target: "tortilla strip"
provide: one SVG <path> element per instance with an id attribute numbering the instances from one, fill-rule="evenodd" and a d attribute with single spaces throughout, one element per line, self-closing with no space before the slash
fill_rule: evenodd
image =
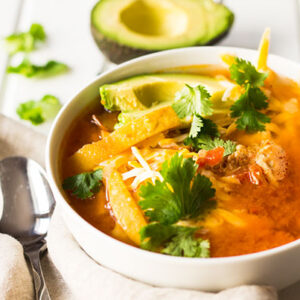
<path id="1" fill-rule="evenodd" d="M 109 159 L 109 158 L 126 150 L 132 146 L 148 138 L 166 130 L 178 127 L 182 124 L 180 120 L 172 108 L 173 107 L 163 107 L 148 113 L 140 118 L 133 120 L 127 124 L 119 128 L 103 139 L 94 143 L 85 145 L 69 158 L 67 163 L 69 169 L 73 171 L 70 173 L 76 174 L 89 171 L 103 161 Z"/>
<path id="2" fill-rule="evenodd" d="M 108 175 L 106 179 L 106 186 L 108 193 L 109 198 L 109 202 L 115 217 L 128 237 L 132 240 L 135 244 L 140 245 L 140 235 L 139 233 L 142 227 L 147 225 L 143 214 L 138 205 L 128 190 L 119 172 L 113 169 Z"/>

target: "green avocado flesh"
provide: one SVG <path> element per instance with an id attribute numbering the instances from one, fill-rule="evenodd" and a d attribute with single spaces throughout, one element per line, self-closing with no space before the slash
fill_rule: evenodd
<path id="1" fill-rule="evenodd" d="M 213 100 L 221 97 L 225 89 L 216 79 L 204 76 L 191 74 L 171 73 L 164 73 L 160 74 L 152 74 L 135 76 L 112 84 L 106 84 L 100 87 L 101 102 L 104 106 L 105 109 L 112 111 L 120 111 L 124 112 L 147 109 L 156 104 L 162 102 L 170 102 L 174 100 L 175 94 L 183 88 L 187 84 L 194 86 L 200 84 L 204 86 L 212 96 L 211 100 Z"/>
<path id="2" fill-rule="evenodd" d="M 92 11 L 91 18 L 92 33 L 100 49 L 114 61 L 119 62 L 124 61 L 122 55 L 127 58 L 137 56 L 149 52 L 182 47 L 207 44 L 219 37 L 229 30 L 233 22 L 233 13 L 223 5 L 215 3 L 213 0 L 102 0 L 97 3 Z M 116 47 L 117 43 L 121 48 Z M 136 51 L 135 55 L 132 51 Z"/>
<path id="3" fill-rule="evenodd" d="M 211 95 L 211 100 L 213 104 L 215 114 L 213 118 L 218 118 L 224 117 L 224 113 L 228 113 L 231 103 L 222 101 L 223 94 L 226 88 L 215 78 L 193 74 L 171 73 L 163 73 L 161 74 L 152 74 L 135 76 L 112 84 L 106 84 L 100 87 L 101 102 L 106 110 L 115 111 L 122 111 L 118 118 L 119 120 L 117 127 L 126 123 L 131 119 L 139 117 L 151 109 L 156 109 L 162 106 L 172 105 L 175 98 L 176 93 L 182 90 L 186 83 L 192 86 L 201 85 L 205 87 Z"/>

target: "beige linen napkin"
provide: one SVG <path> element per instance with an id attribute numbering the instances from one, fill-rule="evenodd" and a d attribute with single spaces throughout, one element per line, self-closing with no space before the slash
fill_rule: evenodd
<path id="1" fill-rule="evenodd" d="M 60 271 L 62 276 L 70 289 L 76 297 L 73 299 L 86 299 L 93 300 L 100 299 L 145 300 L 254 300 L 272 300 L 277 299 L 276 293 L 274 289 L 269 287 L 243 286 L 223 291 L 217 294 L 186 290 L 154 287 L 143 283 L 132 280 L 97 264 L 80 248 L 66 227 L 60 214 L 56 209 L 48 236 L 48 247 L 50 256 L 55 265 Z"/>
<path id="2" fill-rule="evenodd" d="M 140 300 L 220 300 L 277 300 L 276 290 L 270 287 L 244 286 L 226 290 L 216 294 L 185 290 L 153 287 L 149 285 L 129 279 L 98 264 L 89 257 L 79 246 L 66 227 L 57 209 L 52 220 L 48 238 L 49 255 L 43 257 L 42 264 L 47 285 L 51 296 L 53 300 L 99 299 L 108 300 Z M 0 299 L 10 300 L 31 299 L 33 291 L 31 279 L 23 255 L 21 246 L 16 240 L 0 233 Z M 44 150 L 46 137 L 18 123 L 0 115 L 0 159 L 14 155 L 23 155 L 34 159 L 43 165 Z"/>
<path id="3" fill-rule="evenodd" d="M 25 261 L 23 253 L 23 249 L 20 243 L 13 238 L 9 236 L 4 234 L 0 234 L 0 299 L 5 300 L 13 300 L 17 299 L 30 300 L 33 298 L 33 288 L 30 274 Z"/>

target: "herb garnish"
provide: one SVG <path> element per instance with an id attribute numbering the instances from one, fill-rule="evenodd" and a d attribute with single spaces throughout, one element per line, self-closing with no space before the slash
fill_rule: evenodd
<path id="1" fill-rule="evenodd" d="M 209 242 L 202 243 L 203 239 L 194 239 L 194 233 L 199 228 L 189 228 L 173 225 L 180 220 L 184 220 L 202 217 L 210 210 L 216 207 L 216 201 L 211 199 L 215 194 L 211 181 L 206 177 L 196 173 L 198 166 L 191 158 L 186 159 L 176 153 L 170 160 L 163 163 L 162 168 L 160 172 L 163 178 L 163 181 L 156 180 L 154 184 L 149 182 L 140 188 L 140 197 L 143 199 L 138 203 L 144 211 L 150 222 L 155 222 L 143 227 L 140 233 L 143 247 L 154 251 L 161 247 L 165 247 L 163 253 L 174 255 L 178 255 L 179 251 L 184 256 L 192 256 L 192 252 L 199 257 L 205 254 L 202 249 L 203 245 L 207 245 Z M 188 252 L 191 247 L 197 250 Z M 151 239 L 144 241 L 147 238 Z"/>
<path id="2" fill-rule="evenodd" d="M 218 131 L 217 126 L 212 120 L 202 117 L 212 115 L 213 111 L 211 102 L 209 99 L 211 96 L 205 88 L 205 87 L 199 85 L 195 87 L 192 87 L 186 84 L 185 88 L 176 95 L 175 102 L 172 106 L 178 117 L 183 118 L 189 116 L 193 116 L 189 137 L 184 140 L 184 144 L 192 146 L 197 151 L 201 149 L 210 150 L 219 147 L 224 147 L 224 156 L 231 154 L 235 151 L 235 143 L 231 141 L 224 141 L 219 138 L 220 135 Z"/>
<path id="3" fill-rule="evenodd" d="M 212 103 L 210 100 L 211 96 L 204 86 L 199 85 L 195 87 L 189 86 L 191 85 L 186 84 L 184 88 L 179 92 L 175 95 L 175 101 L 172 106 L 172 107 L 180 119 L 191 116 L 193 117 L 193 119 L 189 135 L 191 137 L 195 137 L 201 130 L 203 126 L 203 117 L 212 115 L 213 111 L 212 107 Z"/>
<path id="4" fill-rule="evenodd" d="M 16 111 L 19 116 L 21 119 L 30 121 L 33 125 L 38 125 L 46 121 L 47 120 L 54 118 L 57 113 L 60 109 L 61 105 L 59 101 L 55 96 L 49 95 L 45 95 L 41 100 L 37 101 L 32 100 L 22 103 L 18 106 Z"/>
<path id="5" fill-rule="evenodd" d="M 211 138 L 210 136 L 206 135 L 201 135 L 201 133 L 198 137 L 194 138 L 188 138 L 184 140 L 185 145 L 189 145 L 193 147 L 196 150 L 202 149 L 205 150 L 211 150 L 219 147 L 223 147 L 224 148 L 224 152 L 223 156 L 226 156 L 231 154 L 235 152 L 236 148 L 236 143 L 230 140 L 223 140 L 217 137 L 215 138 Z"/>
<path id="6" fill-rule="evenodd" d="M 25 76 L 29 78 L 32 77 L 45 77 L 54 76 L 65 72 L 69 69 L 67 65 L 63 63 L 56 61 L 53 60 L 49 61 L 44 65 L 35 65 L 30 62 L 29 59 L 25 58 L 18 66 L 8 66 L 7 71 L 9 73 L 13 73 Z"/>
<path id="7" fill-rule="evenodd" d="M 14 54 L 18 52 L 30 52 L 34 50 L 38 42 L 44 42 L 46 39 L 46 35 L 43 26 L 39 24 L 32 24 L 28 32 L 16 33 L 10 35 L 5 38 L 5 47 L 9 53 L 10 55 Z"/>
<path id="8" fill-rule="evenodd" d="M 231 65 L 230 70 L 231 78 L 244 88 L 246 90 L 231 107 L 231 117 L 237 118 L 236 123 L 238 129 L 247 131 L 248 132 L 265 131 L 265 123 L 270 123 L 270 118 L 259 111 L 268 107 L 267 97 L 260 88 L 263 84 L 268 75 L 267 73 L 259 73 L 251 63 L 239 58 L 235 58 L 235 63 Z"/>
<path id="9" fill-rule="evenodd" d="M 214 196 L 215 191 L 212 187 L 211 181 L 206 177 L 196 173 L 198 167 L 195 163 L 192 158 L 184 158 L 176 153 L 171 159 L 163 163 L 162 168 L 160 172 L 164 180 L 162 181 L 156 180 L 154 185 L 149 182 L 145 185 L 142 185 L 140 189 L 140 196 L 144 199 L 138 202 L 150 221 L 157 221 L 164 224 L 173 224 L 180 220 L 189 219 L 197 217 L 204 214 L 210 209 L 215 207 L 216 202 L 210 199 Z"/>
<path id="10" fill-rule="evenodd" d="M 64 180 L 62 185 L 64 189 L 71 192 L 71 194 L 81 199 L 86 199 L 91 197 L 99 191 L 102 184 L 102 169 L 98 169 L 98 170 L 90 172 L 83 173 L 70 177 L 69 177 Z"/>
<path id="11" fill-rule="evenodd" d="M 204 240 L 200 238 L 195 238 L 195 233 L 198 228 L 173 225 L 166 225 L 158 223 L 150 223 L 150 224 L 142 228 L 140 233 L 142 241 L 141 248 L 152 251 L 156 251 L 160 249 L 162 253 L 175 256 L 194 257 L 200 257 L 204 258 L 210 256 L 210 244 L 208 240 Z"/>

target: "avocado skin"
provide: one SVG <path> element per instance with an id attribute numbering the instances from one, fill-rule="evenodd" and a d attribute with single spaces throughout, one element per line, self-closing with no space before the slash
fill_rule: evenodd
<path id="1" fill-rule="evenodd" d="M 164 50 L 148 50 L 136 48 L 119 43 L 109 38 L 103 34 L 94 26 L 92 18 L 93 11 L 96 7 L 98 3 L 97 2 L 91 12 L 90 24 L 91 32 L 93 38 L 95 42 L 99 49 L 106 58 L 112 63 L 119 64 L 138 57 L 148 54 L 156 52 L 163 51 Z M 197 44 L 188 47 L 199 46 L 213 45 L 217 43 L 227 36 L 233 24 L 234 20 L 234 15 L 232 12 L 230 16 L 227 20 L 227 27 L 217 36 L 209 41 L 205 44 Z M 174 49 L 175 48 L 171 48 L 167 50 Z"/>
<path id="2" fill-rule="evenodd" d="M 134 48 L 124 45 L 122 45 L 106 37 L 102 34 L 91 24 L 91 32 L 95 42 L 99 49 L 106 58 L 113 63 L 118 64 L 122 63 L 127 61 L 141 56 L 160 51 L 149 51 L 141 49 Z M 217 43 L 227 36 L 230 30 L 230 27 L 220 35 L 212 40 L 205 45 L 213 45 Z M 194 45 L 197 46 L 202 46 L 200 45 Z"/>
<path id="3" fill-rule="evenodd" d="M 160 50 L 156 51 L 151 51 L 135 48 L 120 44 L 106 37 L 102 34 L 91 24 L 91 32 L 94 40 L 99 49 L 106 58 L 113 63 L 118 64 L 122 63 L 135 58 L 148 54 L 161 51 Z M 226 31 L 225 31 L 217 37 L 212 40 L 208 43 L 206 45 L 213 45 L 217 43 L 227 36 L 230 30 L 231 24 Z M 194 45 L 197 46 L 202 46 L 200 45 Z"/>
<path id="4" fill-rule="evenodd" d="M 140 56 L 152 53 L 157 51 L 151 51 L 140 49 L 135 48 L 120 44 L 108 38 L 101 33 L 93 26 L 92 21 L 91 24 L 91 31 L 93 38 L 101 52 L 105 55 L 105 57 L 113 63 L 118 64 Z"/>

